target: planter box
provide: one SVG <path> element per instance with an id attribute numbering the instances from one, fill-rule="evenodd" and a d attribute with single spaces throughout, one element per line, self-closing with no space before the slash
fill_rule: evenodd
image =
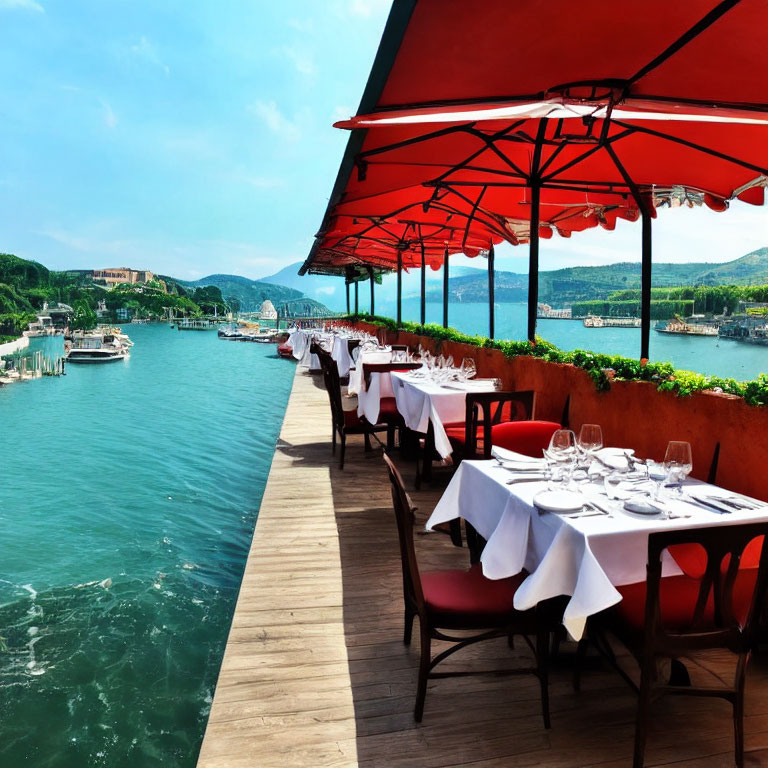
<path id="1" fill-rule="evenodd" d="M 536 418 L 561 422 L 567 400 L 570 426 L 577 430 L 584 423 L 596 423 L 602 426 L 606 445 L 634 448 L 639 456 L 662 460 L 668 440 L 686 440 L 692 445 L 695 478 L 706 479 L 717 443 L 720 447 L 717 483 L 726 488 L 768 500 L 768 488 L 763 479 L 768 453 L 768 407 L 749 406 L 738 396 L 713 392 L 698 392 L 686 398 L 659 391 L 652 382 L 613 380 L 609 391 L 599 392 L 587 372 L 568 364 L 553 363 L 537 358 L 522 356 L 508 358 L 502 351 L 454 342 L 442 342 L 410 333 L 388 331 L 385 336 L 389 343 L 401 343 L 417 349 L 419 344 L 436 354 L 452 355 L 457 365 L 463 357 L 474 357 L 479 377 L 500 378 L 507 389 L 536 391 Z M 382 329 L 359 322 L 356 326 L 373 333 Z M 745 436 L 753 437 L 753 444 L 745 446 Z"/>

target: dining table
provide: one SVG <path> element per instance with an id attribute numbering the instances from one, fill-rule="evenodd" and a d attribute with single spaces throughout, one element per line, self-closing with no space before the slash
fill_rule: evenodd
<path id="1" fill-rule="evenodd" d="M 492 379 L 449 380 L 443 381 L 424 369 L 411 372 L 394 372 L 390 373 L 392 394 L 394 395 L 398 411 L 403 417 L 406 426 L 413 431 L 426 434 L 430 425 L 434 435 L 434 448 L 443 460 L 448 458 L 454 450 L 446 433 L 445 424 L 464 424 L 466 412 L 466 395 L 471 392 L 493 392 L 496 387 L 496 381 Z"/>
<path id="2" fill-rule="evenodd" d="M 654 483 L 629 474 L 617 491 L 618 499 L 609 499 L 601 473 L 587 472 L 583 480 L 571 484 L 570 493 L 580 497 L 568 510 L 547 511 L 539 506 L 544 492 L 563 485 L 552 483 L 542 461 L 518 455 L 510 460 L 466 460 L 461 463 L 428 520 L 427 529 L 462 517 L 487 541 L 480 558 L 483 574 L 490 579 L 500 579 L 528 571 L 514 598 L 515 608 L 524 612 L 542 601 L 563 595 L 568 598 L 562 621 L 572 639 L 582 638 L 588 618 L 618 603 L 623 598 L 616 587 L 645 581 L 649 534 L 659 531 L 761 522 L 768 522 L 768 504 L 689 478 L 676 489 L 665 489 L 654 499 Z M 683 573 L 673 557 L 665 550 L 662 563 L 664 577 Z M 648 501 L 661 512 L 653 513 L 643 506 Z M 645 509 L 642 514 L 626 507 Z"/>

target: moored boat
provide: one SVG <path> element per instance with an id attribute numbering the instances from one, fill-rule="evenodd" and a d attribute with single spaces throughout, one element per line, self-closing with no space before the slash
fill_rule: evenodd
<path id="1" fill-rule="evenodd" d="M 108 333 L 88 333 L 80 334 L 76 333 L 73 337 L 71 344 L 66 347 L 65 361 L 73 363 L 102 363 L 113 362 L 126 359 L 130 356 L 128 349 L 116 334 Z"/>

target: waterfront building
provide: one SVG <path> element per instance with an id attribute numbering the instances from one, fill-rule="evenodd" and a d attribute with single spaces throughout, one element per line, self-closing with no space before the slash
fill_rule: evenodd
<path id="1" fill-rule="evenodd" d="M 108 286 L 127 283 L 131 284 L 146 283 L 155 279 L 155 274 L 148 270 L 136 270 L 126 267 L 119 267 L 117 268 L 108 268 L 93 270 L 93 280 L 97 282 L 102 282 Z"/>

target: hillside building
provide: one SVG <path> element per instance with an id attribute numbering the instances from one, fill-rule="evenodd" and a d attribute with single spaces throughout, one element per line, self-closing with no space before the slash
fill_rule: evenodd
<path id="1" fill-rule="evenodd" d="M 123 267 L 118 268 L 106 268 L 97 270 L 93 270 L 93 280 L 97 282 L 102 282 L 109 286 L 126 283 L 131 284 L 146 283 L 155 279 L 155 274 L 148 270 L 135 270 L 131 268 Z"/>

